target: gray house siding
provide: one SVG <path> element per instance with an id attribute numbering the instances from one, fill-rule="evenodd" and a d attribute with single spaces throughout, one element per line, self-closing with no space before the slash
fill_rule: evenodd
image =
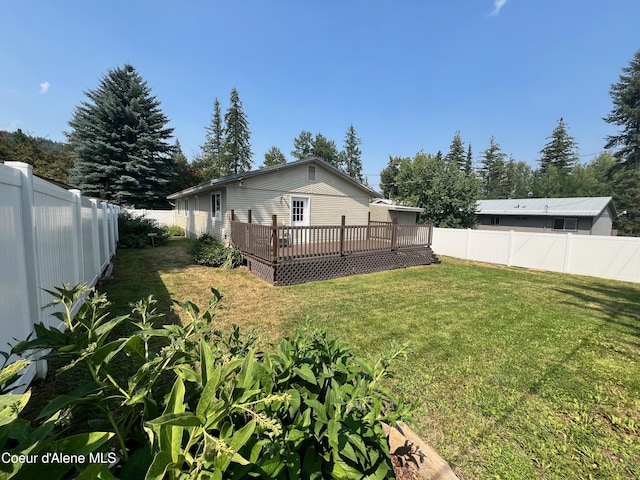
<path id="1" fill-rule="evenodd" d="M 571 233 L 583 235 L 610 235 L 610 224 L 606 233 L 595 233 L 592 227 L 592 217 L 551 216 L 523 216 L 517 217 L 505 215 L 478 215 L 478 229 L 489 230 L 499 230 L 506 231 L 513 230 L 529 232 L 564 233 Z M 561 219 L 572 221 L 577 220 L 576 229 L 567 228 L 559 229 L 554 228 L 555 221 Z M 606 228 L 606 222 L 601 222 L 602 227 Z M 495 224 L 497 217 L 499 224 Z M 598 231 L 605 231 L 601 227 Z"/>
<path id="2" fill-rule="evenodd" d="M 611 212 L 608 208 L 602 211 L 601 214 L 594 218 L 593 220 L 592 235 L 610 235 L 611 233 L 613 220 Z"/>

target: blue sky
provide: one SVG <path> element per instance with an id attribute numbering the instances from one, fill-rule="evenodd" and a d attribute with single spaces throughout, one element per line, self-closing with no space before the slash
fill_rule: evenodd
<path id="1" fill-rule="evenodd" d="M 603 150 L 605 136 L 617 130 L 601 119 L 612 109 L 609 88 L 640 47 L 640 1 L 548 0 L 327 0 L 323 1 L 289 0 L 181 1 L 113 0 L 108 2 L 23 0 L 4 2 L 0 16 L 0 129 L 22 131 L 62 141 L 75 107 L 86 98 L 83 92 L 97 88 L 100 78 L 110 69 L 131 63 L 149 84 L 189 159 L 198 152 L 211 117 L 213 101 L 217 97 L 226 110 L 230 89 L 237 88 L 250 124 L 254 163 L 257 168 L 270 146 L 277 146 L 290 158 L 293 140 L 302 129 L 325 135 L 342 147 L 345 132 L 352 123 L 362 140 L 363 171 L 375 187 L 390 155 L 411 156 L 420 150 L 446 153 L 456 129 L 472 147 L 476 161 L 493 134 L 504 152 L 535 167 L 540 151 L 561 116 L 579 145 L 582 162 Z"/>

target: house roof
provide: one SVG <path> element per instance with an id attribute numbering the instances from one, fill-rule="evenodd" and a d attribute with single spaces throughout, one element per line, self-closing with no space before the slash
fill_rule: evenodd
<path id="1" fill-rule="evenodd" d="M 214 179 L 169 195 L 166 197 L 171 200 L 195 194 L 214 186 L 221 186 L 233 182 L 256 176 L 289 169 L 297 166 L 309 164 L 316 164 L 325 168 L 333 173 L 358 187 L 370 197 L 380 197 L 379 193 L 362 184 L 354 179 L 346 173 L 323 160 L 317 157 L 308 157 L 304 159 L 273 166 L 238 174 L 231 175 Z"/>
<path id="2" fill-rule="evenodd" d="M 401 205 L 396 204 L 391 200 L 381 198 L 377 198 L 369 204 L 371 208 L 372 207 L 376 207 L 385 208 L 392 211 L 424 213 L 424 208 Z"/>
<path id="3" fill-rule="evenodd" d="M 512 215 L 551 216 L 597 216 L 606 208 L 610 208 L 613 217 L 617 216 L 612 197 L 572 197 L 570 198 L 538 198 L 516 199 L 484 200 L 478 201 L 476 213 L 483 215 Z"/>

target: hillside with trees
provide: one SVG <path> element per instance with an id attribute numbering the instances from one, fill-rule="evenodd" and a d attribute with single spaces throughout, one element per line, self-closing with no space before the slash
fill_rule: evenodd
<path id="1" fill-rule="evenodd" d="M 46 138 L 30 136 L 19 129 L 14 132 L 0 131 L 0 162 L 15 161 L 27 163 L 33 166 L 33 171 L 36 175 L 65 184 L 69 184 L 70 172 L 75 162 L 70 146 L 65 143 L 52 141 Z"/>

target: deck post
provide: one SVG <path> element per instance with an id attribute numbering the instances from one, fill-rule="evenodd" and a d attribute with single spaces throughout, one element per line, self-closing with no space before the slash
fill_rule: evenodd
<path id="1" fill-rule="evenodd" d="M 252 222 L 252 211 L 250 208 L 248 211 L 248 223 L 251 224 Z"/>
<path id="2" fill-rule="evenodd" d="M 371 235 L 371 211 L 369 211 L 368 214 L 367 227 L 366 234 L 366 238 L 369 239 Z"/>
<path id="3" fill-rule="evenodd" d="M 429 230 L 428 231 L 428 247 L 431 247 L 432 243 L 433 231 L 433 222 L 430 218 L 428 225 Z"/>
<path id="4" fill-rule="evenodd" d="M 277 261 L 278 253 L 278 230 L 277 215 L 273 214 L 272 217 L 272 228 L 271 243 L 272 251 L 271 253 L 272 257 L 272 261 L 275 263 Z"/>
<path id="5" fill-rule="evenodd" d="M 343 256 L 345 255 L 345 229 L 346 219 L 345 215 L 342 215 L 341 219 L 340 238 L 340 255 Z"/>
<path id="6" fill-rule="evenodd" d="M 397 237 L 398 223 L 398 219 L 399 218 L 395 217 L 392 219 L 392 223 L 391 227 L 392 229 L 391 236 L 391 251 L 396 250 Z"/>

